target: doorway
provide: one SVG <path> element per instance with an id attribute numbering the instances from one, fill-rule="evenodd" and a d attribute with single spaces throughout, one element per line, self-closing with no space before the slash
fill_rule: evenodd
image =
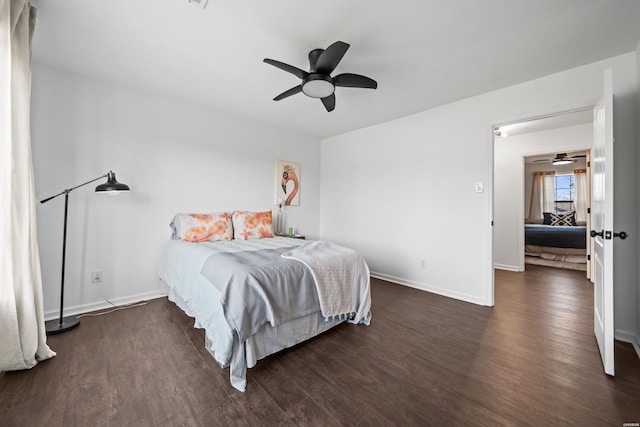
<path id="1" fill-rule="evenodd" d="M 551 173 L 557 171 L 565 175 L 573 174 L 575 170 L 588 169 L 588 158 L 593 142 L 593 110 L 591 106 L 574 110 L 502 124 L 494 127 L 494 204 L 493 257 L 495 268 L 513 271 L 524 271 L 527 259 L 525 253 L 525 223 L 530 222 L 544 222 L 542 211 L 559 211 L 566 210 L 566 206 L 561 205 L 544 208 L 531 218 L 532 177 L 526 175 L 538 169 Z M 590 220 L 581 216 L 580 223 L 588 234 Z M 563 165 L 553 165 L 555 157 L 563 157 L 567 162 Z M 590 253 L 591 241 L 585 237 L 586 241 L 585 256 Z M 553 257 L 546 253 L 538 259 L 561 257 Z M 586 267 L 587 276 L 590 277 L 590 267 Z M 567 258 L 576 262 L 577 258 Z"/>

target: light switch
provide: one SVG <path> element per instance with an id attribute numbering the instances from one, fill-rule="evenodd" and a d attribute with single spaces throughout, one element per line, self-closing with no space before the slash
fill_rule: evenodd
<path id="1" fill-rule="evenodd" d="M 478 193 L 482 193 L 484 190 L 484 186 L 483 182 L 476 182 L 475 185 L 475 192 Z"/>

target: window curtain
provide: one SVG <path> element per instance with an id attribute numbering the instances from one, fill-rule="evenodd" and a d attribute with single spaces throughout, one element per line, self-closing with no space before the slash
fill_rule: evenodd
<path id="1" fill-rule="evenodd" d="M 574 171 L 574 205 L 576 213 L 576 221 L 587 221 L 587 210 L 589 201 L 588 199 L 589 195 L 586 169 L 578 169 Z"/>
<path id="2" fill-rule="evenodd" d="M 532 189 L 531 194 L 530 207 L 528 219 L 533 220 L 539 220 L 543 219 L 543 212 L 555 212 L 555 191 L 554 187 L 555 181 L 555 172 L 551 171 L 547 171 L 545 172 L 533 172 Z"/>
<path id="3" fill-rule="evenodd" d="M 32 367 L 39 361 L 56 355 L 46 344 L 40 264 L 36 233 L 35 193 L 30 139 L 31 43 L 36 17 L 36 11 L 27 0 L 0 0 L 0 255 L 0 371 L 27 369 Z"/>

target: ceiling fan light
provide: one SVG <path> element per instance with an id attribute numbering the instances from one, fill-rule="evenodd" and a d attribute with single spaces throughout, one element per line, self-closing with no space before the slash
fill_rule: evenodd
<path id="1" fill-rule="evenodd" d="M 318 73 L 313 73 L 308 75 L 303 79 L 302 88 L 303 93 L 308 96 L 314 98 L 326 98 L 335 92 L 335 88 L 333 80 L 330 76 Z"/>
<path id="2" fill-rule="evenodd" d="M 552 161 L 552 165 L 564 165 L 573 163 L 573 159 L 570 157 L 565 153 L 558 153 Z"/>
<path id="3" fill-rule="evenodd" d="M 308 96 L 314 98 L 324 98 L 334 93 L 335 88 L 333 84 L 327 81 L 323 80 L 314 80 L 305 83 L 302 87 L 302 91 Z"/>

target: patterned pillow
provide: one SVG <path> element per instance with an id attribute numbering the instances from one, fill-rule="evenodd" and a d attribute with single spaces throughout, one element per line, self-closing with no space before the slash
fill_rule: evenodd
<path id="1" fill-rule="evenodd" d="M 569 213 L 550 213 L 549 218 L 549 225 L 554 226 L 576 226 L 575 217 L 575 212 L 571 212 Z"/>
<path id="2" fill-rule="evenodd" d="M 259 212 L 235 211 L 232 213 L 232 217 L 234 232 L 234 238 L 240 240 L 269 238 L 274 237 L 272 222 L 272 212 L 270 211 Z"/>
<path id="3" fill-rule="evenodd" d="M 233 238 L 233 231 L 231 217 L 229 213 L 225 212 L 223 213 L 193 214 L 180 213 L 175 215 L 170 225 L 173 231 L 173 239 L 180 239 L 191 242 L 230 240 Z"/>

